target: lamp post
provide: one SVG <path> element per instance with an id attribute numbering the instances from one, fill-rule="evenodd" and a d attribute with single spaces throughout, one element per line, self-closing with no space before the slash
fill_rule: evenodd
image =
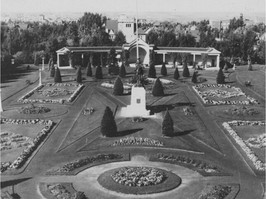
<path id="1" fill-rule="evenodd" d="M 43 85 L 42 84 L 42 80 L 41 73 L 42 69 L 40 67 L 39 69 L 39 86 Z"/>
<path id="2" fill-rule="evenodd" d="M 44 61 L 45 57 L 43 55 L 42 57 L 42 69 L 44 72 Z"/>
<path id="3" fill-rule="evenodd" d="M 11 60 L 11 64 L 14 65 L 15 63 L 15 59 L 13 57 Z"/>
<path id="4" fill-rule="evenodd" d="M 0 112 L 3 112 L 2 101 L 1 88 L 0 89 Z"/>

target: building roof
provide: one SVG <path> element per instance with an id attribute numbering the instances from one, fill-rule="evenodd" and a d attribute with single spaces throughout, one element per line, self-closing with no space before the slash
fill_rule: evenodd
<path id="1" fill-rule="evenodd" d="M 160 53 L 160 52 L 163 53 L 163 52 L 165 53 L 169 52 L 184 53 L 191 53 L 200 54 L 204 53 L 213 54 L 220 54 L 221 52 L 213 48 L 205 48 L 189 47 L 162 47 L 158 46 L 155 50 L 155 52 Z"/>
<path id="2" fill-rule="evenodd" d="M 64 54 L 66 53 L 71 52 L 73 53 L 78 52 L 80 53 L 81 52 L 109 52 L 110 50 L 110 49 L 114 48 L 116 51 L 121 52 L 122 50 L 122 46 L 92 46 L 88 47 L 66 47 L 62 48 L 55 52 Z"/>

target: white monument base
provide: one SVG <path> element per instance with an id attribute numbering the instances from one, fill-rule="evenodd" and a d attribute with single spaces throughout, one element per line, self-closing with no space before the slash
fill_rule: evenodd
<path id="1" fill-rule="evenodd" d="M 117 113 L 117 117 L 146 117 L 150 116 L 150 111 L 146 110 L 146 93 L 144 88 L 143 87 L 139 87 L 134 85 L 132 88 L 131 93 L 131 104 L 126 107 L 122 107 Z"/>

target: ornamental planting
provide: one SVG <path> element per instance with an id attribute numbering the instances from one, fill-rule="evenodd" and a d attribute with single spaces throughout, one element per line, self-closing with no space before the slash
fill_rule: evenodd
<path id="1" fill-rule="evenodd" d="M 13 133 L 4 135 L 5 134 L 1 134 L 1 142 L 6 143 L 3 149 L 1 146 L 1 150 L 8 150 L 7 146 L 10 146 L 11 148 L 16 146 L 15 142 L 20 141 L 25 147 L 25 148 L 17 158 L 12 162 L 1 162 L 1 173 L 8 169 L 17 169 L 23 166 L 24 164 L 33 153 L 38 147 L 50 132 L 52 129 L 55 123 L 53 121 L 49 120 L 44 120 L 36 119 L 28 120 L 22 119 L 24 120 L 14 119 L 3 119 L 5 118 L 1 119 L 1 124 L 5 124 L 30 125 L 45 125 L 45 127 L 39 132 L 38 132 L 36 137 L 32 139 L 26 138 L 28 137 L 18 135 Z"/>
<path id="2" fill-rule="evenodd" d="M 83 84 L 63 83 L 46 83 L 48 84 L 43 84 L 35 88 L 20 98 L 19 97 L 18 102 L 25 103 L 58 103 L 63 104 L 65 101 L 70 102 L 74 101 L 74 100 L 81 91 L 82 90 L 84 86 Z M 41 99 L 29 99 L 34 93 L 37 93 L 45 98 Z M 61 95 L 61 98 L 57 99 L 50 99 L 46 97 L 60 97 Z M 71 90 L 66 87 L 74 87 L 75 89 L 76 90 Z M 70 97 L 66 99 L 62 97 L 70 95 Z M 45 90 L 40 90 L 45 87 L 49 88 Z M 59 88 L 59 87 L 63 87 L 64 88 Z"/>
<path id="3" fill-rule="evenodd" d="M 136 145 L 149 146 L 153 146 L 160 147 L 164 146 L 163 142 L 149 138 L 135 137 L 125 137 L 127 138 L 122 138 L 118 140 L 117 140 L 110 146 L 125 146 Z"/>
<path id="4" fill-rule="evenodd" d="M 245 105 L 254 104 L 258 104 L 257 100 L 249 96 L 245 95 L 245 93 L 239 88 L 230 85 L 222 84 L 199 84 L 201 85 L 196 85 L 192 87 L 193 89 L 200 97 L 205 104 L 220 105 L 241 104 Z M 247 100 L 234 100 L 231 98 L 236 98 L 238 97 L 243 97 Z M 219 100 L 215 99 L 218 98 Z"/>
<path id="5" fill-rule="evenodd" d="M 243 140 L 232 127 L 233 126 L 243 126 L 247 125 L 252 126 L 257 126 L 257 125 L 261 126 L 265 126 L 265 122 L 257 121 L 241 121 L 235 120 L 237 121 L 225 122 L 222 124 L 223 126 L 236 142 L 243 150 L 247 156 L 252 162 L 256 169 L 261 171 L 265 171 L 266 167 L 266 164 L 261 161 L 250 147 L 250 145 Z"/>
<path id="6" fill-rule="evenodd" d="M 162 183 L 166 178 L 165 174 L 160 170 L 154 168 L 146 167 L 123 167 L 116 171 L 111 175 L 111 177 L 115 182 L 120 184 L 123 185 L 134 187 L 138 187 L 156 185 Z"/>

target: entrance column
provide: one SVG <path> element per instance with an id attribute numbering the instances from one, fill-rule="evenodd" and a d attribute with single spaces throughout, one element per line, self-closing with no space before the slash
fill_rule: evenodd
<path id="1" fill-rule="evenodd" d="M 195 63 L 195 54 L 193 54 L 193 63 Z"/>
<path id="2" fill-rule="evenodd" d="M 216 62 L 216 68 L 219 69 L 220 67 L 220 54 L 218 54 L 217 57 L 217 62 L 216 60 L 217 64 Z"/>
<path id="3" fill-rule="evenodd" d="M 163 53 L 163 63 L 165 63 L 165 53 Z"/>
<path id="4" fill-rule="evenodd" d="M 59 53 L 57 53 L 57 67 L 59 68 L 60 67 L 60 63 L 59 58 L 60 60 Z"/>

